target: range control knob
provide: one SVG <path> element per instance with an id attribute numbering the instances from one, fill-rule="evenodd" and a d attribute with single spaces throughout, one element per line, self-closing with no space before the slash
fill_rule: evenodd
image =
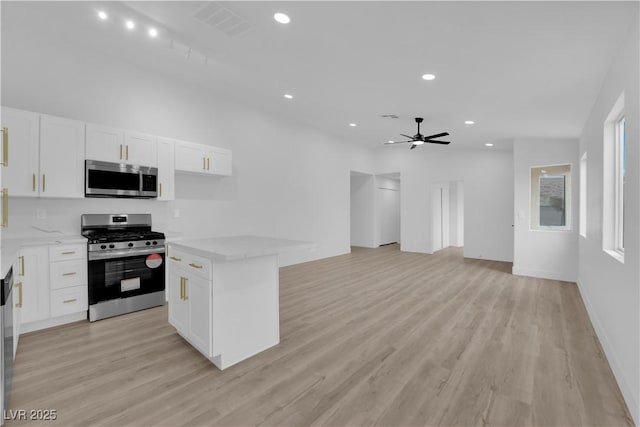
<path id="1" fill-rule="evenodd" d="M 106 249 L 107 247 L 107 246 L 103 244 L 103 245 L 100 246 L 101 249 Z"/>
<path id="2" fill-rule="evenodd" d="M 135 245 L 131 242 L 129 243 L 128 244 L 129 247 L 133 247 Z"/>
<path id="3" fill-rule="evenodd" d="M 109 244 L 109 248 L 113 249 L 114 247 L 115 249 L 115 245 L 113 244 Z"/>
<path id="4" fill-rule="evenodd" d="M 146 243 L 145 241 L 145 245 L 149 246 L 150 244 L 151 246 L 151 242 L 147 241 Z"/>
<path id="5" fill-rule="evenodd" d="M 152 245 L 156 245 L 159 243 L 156 241 L 151 242 L 154 244 Z"/>

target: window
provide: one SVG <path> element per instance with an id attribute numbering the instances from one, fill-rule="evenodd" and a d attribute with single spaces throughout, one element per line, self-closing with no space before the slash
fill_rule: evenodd
<path id="1" fill-rule="evenodd" d="M 580 194 L 579 217 L 579 234 L 583 237 L 587 238 L 587 153 L 585 152 L 581 158 L 580 163 Z"/>
<path id="2" fill-rule="evenodd" d="M 551 166 L 535 167 L 531 169 L 531 230 L 570 231 L 570 190 L 571 165 L 552 165 Z"/>
<path id="3" fill-rule="evenodd" d="M 604 123 L 603 158 L 603 250 L 620 262 L 624 263 L 624 253 L 625 217 L 629 218 L 625 213 L 625 182 L 627 173 L 626 148 L 626 120 L 624 110 L 624 92 L 617 100 Z"/>
<path id="4" fill-rule="evenodd" d="M 626 150 L 625 117 L 621 116 L 615 123 L 615 214 L 615 250 L 624 254 L 624 237 L 625 209 L 624 205 L 625 195 L 626 165 Z"/>

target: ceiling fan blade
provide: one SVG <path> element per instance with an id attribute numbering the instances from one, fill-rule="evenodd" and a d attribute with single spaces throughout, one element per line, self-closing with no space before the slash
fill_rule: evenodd
<path id="1" fill-rule="evenodd" d="M 412 150 L 418 146 L 415 144 L 413 144 L 410 148 L 410 150 Z"/>
<path id="2" fill-rule="evenodd" d="M 409 140 L 413 140 L 414 137 L 412 136 L 407 135 L 403 134 L 399 134 L 405 137 L 411 139 Z"/>
<path id="3" fill-rule="evenodd" d="M 424 140 L 436 138 L 444 136 L 448 136 L 450 134 L 446 132 L 444 132 L 442 133 L 436 134 L 424 137 Z"/>
<path id="4" fill-rule="evenodd" d="M 425 143 L 431 143 L 447 145 L 450 144 L 450 141 L 442 141 L 426 140 Z"/>

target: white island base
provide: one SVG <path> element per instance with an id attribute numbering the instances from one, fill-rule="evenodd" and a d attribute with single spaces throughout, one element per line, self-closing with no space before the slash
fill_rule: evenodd
<path id="1" fill-rule="evenodd" d="M 305 242 L 250 236 L 186 240 L 170 243 L 168 247 L 167 282 L 169 313 L 169 321 L 181 336 L 210 360 L 220 369 L 224 369 L 279 343 L 279 291 L 278 254 L 285 250 L 311 248 L 311 244 Z"/>

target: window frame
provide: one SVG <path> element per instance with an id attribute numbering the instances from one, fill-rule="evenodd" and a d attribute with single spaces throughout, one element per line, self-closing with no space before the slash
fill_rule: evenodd
<path id="1" fill-rule="evenodd" d="M 587 239 L 587 233 L 588 189 L 588 157 L 587 152 L 584 152 L 580 159 L 579 180 L 579 235 Z"/>
<path id="2" fill-rule="evenodd" d="M 572 184 L 573 164 L 569 162 L 565 163 L 539 166 L 531 166 L 529 176 L 529 231 L 540 232 L 572 232 L 573 222 L 572 214 L 573 208 L 573 194 Z M 541 170 L 554 168 L 565 167 L 569 169 L 560 175 L 565 177 L 564 202 L 565 226 L 544 226 L 540 225 L 540 179 L 543 175 Z M 534 170 L 540 170 L 540 174 L 537 178 L 537 194 L 534 195 L 533 179 L 534 175 Z M 549 176 L 558 176 L 558 173 L 551 173 L 550 171 Z M 537 224 L 534 224 L 534 217 L 537 218 Z M 538 214 L 534 215 L 534 206 L 537 213 Z"/>
<path id="3" fill-rule="evenodd" d="M 624 252 L 624 181 L 626 176 L 625 171 L 626 162 L 625 161 L 625 152 L 626 139 L 625 130 L 626 118 L 624 111 L 617 116 L 614 122 L 614 155 L 615 157 L 614 166 L 614 235 L 613 250 L 623 256 Z"/>

